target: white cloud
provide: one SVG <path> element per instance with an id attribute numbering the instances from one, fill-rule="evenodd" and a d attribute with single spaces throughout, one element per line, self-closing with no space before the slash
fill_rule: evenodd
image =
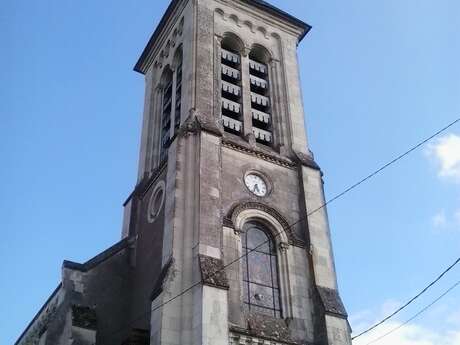
<path id="1" fill-rule="evenodd" d="M 445 210 L 441 210 L 432 217 L 432 223 L 434 227 L 438 229 L 439 228 L 445 227 L 448 223 L 446 215 Z"/>
<path id="2" fill-rule="evenodd" d="M 447 317 L 447 322 L 452 325 L 456 326 L 460 328 L 460 311 L 457 311 L 451 314 L 451 315 Z"/>
<path id="3" fill-rule="evenodd" d="M 392 313 L 399 308 L 402 304 L 401 302 L 393 299 L 387 299 L 383 304 L 380 309 L 380 314 L 385 316 L 390 314 Z"/>
<path id="4" fill-rule="evenodd" d="M 460 136 L 453 134 L 449 134 L 439 139 L 433 144 L 429 146 L 428 151 L 429 156 L 434 157 L 439 163 L 439 176 L 453 179 L 458 182 L 460 182 Z"/>
<path id="5" fill-rule="evenodd" d="M 374 330 L 354 340 L 352 345 L 367 345 L 372 342 L 372 345 L 460 345 L 460 311 L 456 310 L 452 311 L 449 304 L 441 304 L 438 311 L 429 313 L 436 321 L 439 310 L 443 316 L 441 323 L 445 326 L 441 332 L 438 324 L 425 323 L 430 326 L 423 326 L 415 320 L 407 325 L 402 326 L 401 322 L 397 320 L 391 320 L 378 327 Z M 395 311 L 394 307 L 398 307 L 402 304 L 390 300 L 382 304 L 380 312 L 372 313 L 368 311 L 355 314 L 355 316 L 351 315 L 350 320 L 352 326 L 355 331 L 354 336 L 379 320 L 388 315 L 388 310 Z M 377 341 L 376 340 L 397 328 L 399 329 Z M 368 318 L 371 314 L 374 318 Z M 355 324 L 353 320 L 359 321 Z"/>
<path id="6" fill-rule="evenodd" d="M 382 339 L 373 343 L 376 345 L 460 345 L 460 331 L 448 331 L 443 334 L 439 333 L 434 330 L 429 329 L 416 324 L 408 324 L 393 333 Z M 390 322 L 380 327 L 377 331 L 363 336 L 353 341 L 353 345 L 365 345 L 377 339 L 381 336 L 400 326 L 401 324 L 397 322 Z"/>
<path id="7" fill-rule="evenodd" d="M 460 224 L 460 209 L 456 211 L 454 215 L 454 217 L 456 221 L 457 224 L 455 225 L 459 226 Z"/>
<path id="8" fill-rule="evenodd" d="M 444 209 L 439 211 L 432 217 L 431 222 L 433 227 L 435 231 L 460 231 L 460 209 L 457 210 L 451 213 L 451 212 L 447 213 Z"/>

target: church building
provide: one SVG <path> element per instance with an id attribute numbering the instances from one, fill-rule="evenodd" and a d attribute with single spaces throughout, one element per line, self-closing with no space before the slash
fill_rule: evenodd
<path id="1" fill-rule="evenodd" d="M 309 25 L 262 0 L 172 0 L 134 68 L 145 77 L 145 98 L 137 183 L 132 193 L 124 203 L 124 217 L 120 241 L 85 263 L 63 261 L 62 281 L 19 338 L 15 345 L 338 345 L 351 345 L 350 329 L 345 309 L 339 295 L 323 188 L 322 173 L 309 149 L 305 128 L 297 47 L 311 29 Z"/>

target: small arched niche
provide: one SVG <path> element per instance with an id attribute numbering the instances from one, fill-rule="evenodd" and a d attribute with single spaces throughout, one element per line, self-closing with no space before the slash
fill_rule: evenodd
<path id="1" fill-rule="evenodd" d="M 182 43 L 176 50 L 174 54 L 172 65 L 173 69 L 175 69 L 182 64 L 183 56 L 183 54 Z"/>

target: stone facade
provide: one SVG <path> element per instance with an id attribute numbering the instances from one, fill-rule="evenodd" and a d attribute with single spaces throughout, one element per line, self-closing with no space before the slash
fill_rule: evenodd
<path id="1" fill-rule="evenodd" d="M 304 124 L 304 114 L 298 70 L 297 46 L 310 29 L 308 25 L 260 0 L 173 0 L 135 67 L 145 78 L 146 88 L 137 186 L 125 202 L 122 241 L 84 264 L 64 261 L 62 283 L 16 343 L 45 345 L 90 344 L 106 345 L 123 344 L 180 345 L 285 344 L 352 345 L 346 312 L 338 292 L 328 221 L 324 201 L 322 174 L 309 149 Z M 249 261 L 255 248 L 248 252 L 249 224 L 258 224 L 269 240 L 271 286 L 251 281 L 254 268 Z M 249 175 L 263 182 L 265 193 L 257 194 L 246 181 Z M 224 111 L 236 113 L 227 116 Z"/>

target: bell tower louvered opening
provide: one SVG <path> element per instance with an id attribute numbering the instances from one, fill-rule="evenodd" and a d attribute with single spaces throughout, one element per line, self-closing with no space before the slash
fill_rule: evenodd
<path id="1" fill-rule="evenodd" d="M 181 122 L 182 98 L 182 86 L 183 74 L 182 70 L 183 66 L 183 56 L 182 47 L 180 47 L 176 53 L 175 62 L 176 67 L 175 68 L 175 98 L 174 121 L 174 133 L 176 134 L 180 128 Z"/>
<path id="2" fill-rule="evenodd" d="M 168 150 L 169 143 L 171 135 L 171 129 L 170 131 L 171 123 L 171 111 L 172 107 L 173 85 L 172 71 L 170 69 L 166 69 L 164 72 L 162 80 L 163 80 L 163 90 L 161 106 L 161 125 L 160 158 L 160 162 L 166 159 Z"/>
<path id="3" fill-rule="evenodd" d="M 250 89 L 251 93 L 251 107 L 252 129 L 257 142 L 266 145 L 273 145 L 273 140 L 271 105 L 270 95 L 269 72 L 266 61 L 268 60 L 267 55 L 262 49 L 257 47 L 252 50 L 249 56 Z"/>
<path id="4" fill-rule="evenodd" d="M 243 122 L 242 99 L 241 74 L 241 56 L 237 49 L 237 44 L 231 38 L 227 38 L 222 41 L 221 52 L 221 103 L 222 101 L 221 112 L 224 129 L 227 132 L 239 135 L 243 135 Z"/>

